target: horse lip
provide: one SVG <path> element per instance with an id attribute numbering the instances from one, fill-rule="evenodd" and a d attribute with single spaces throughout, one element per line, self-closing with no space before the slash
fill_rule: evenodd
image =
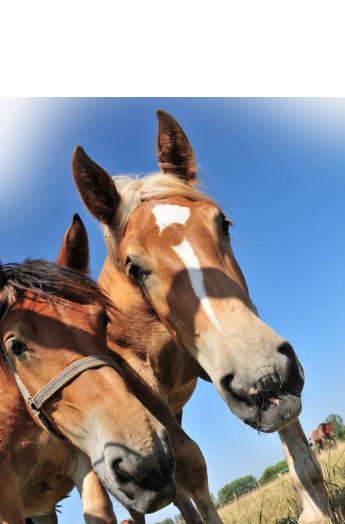
<path id="1" fill-rule="evenodd" d="M 230 384 L 227 393 L 231 395 L 237 402 L 241 402 L 251 407 L 255 406 L 260 409 L 264 408 L 262 404 L 269 404 L 272 398 L 278 400 L 278 405 L 280 400 L 289 396 L 292 397 L 301 398 L 301 391 L 293 389 L 294 388 L 288 389 L 283 388 L 275 392 L 271 391 L 267 391 L 267 393 L 258 391 L 252 387 L 249 387 L 248 394 L 237 391 L 233 389 Z"/>
<path id="2" fill-rule="evenodd" d="M 289 391 L 281 391 L 275 396 L 279 400 L 279 404 L 274 404 L 270 403 L 268 398 L 264 406 L 258 406 L 254 399 L 249 396 L 241 395 L 229 388 L 227 392 L 226 400 L 233 413 L 244 422 L 251 427 L 261 432 L 269 433 L 279 430 L 293 420 L 300 414 L 301 408 L 301 393 L 296 394 Z"/>
<path id="3" fill-rule="evenodd" d="M 299 416 L 302 407 L 300 394 L 299 396 L 290 394 L 288 393 L 280 397 L 280 401 L 279 406 L 270 404 L 267 410 L 259 414 L 258 421 L 256 428 L 260 431 L 267 433 L 278 431 Z"/>

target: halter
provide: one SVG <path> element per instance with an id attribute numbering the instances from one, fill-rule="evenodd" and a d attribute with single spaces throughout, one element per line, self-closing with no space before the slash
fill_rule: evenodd
<path id="1" fill-rule="evenodd" d="M 35 419 L 42 428 L 50 434 L 61 439 L 65 438 L 55 430 L 42 408 L 47 401 L 59 391 L 81 374 L 88 370 L 95 369 L 106 366 L 112 367 L 122 375 L 122 370 L 118 364 L 110 356 L 89 356 L 78 360 L 70 364 L 60 373 L 47 384 L 40 389 L 33 397 L 20 378 L 5 350 L 3 353 L 6 362 L 13 375 L 18 388 L 24 400 L 29 408 Z M 8 312 L 9 306 L 0 319 L 2 320 Z"/>

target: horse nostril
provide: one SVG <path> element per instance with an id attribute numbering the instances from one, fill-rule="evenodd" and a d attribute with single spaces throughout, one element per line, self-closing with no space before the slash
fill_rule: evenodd
<path id="1" fill-rule="evenodd" d="M 287 391 L 291 393 L 299 396 L 303 388 L 304 382 L 304 372 L 302 367 L 292 347 L 288 342 L 284 342 L 278 349 L 278 352 L 286 357 L 287 361 L 286 366 L 286 375 L 284 378 L 284 384 Z"/>
<path id="2" fill-rule="evenodd" d="M 288 357 L 289 359 L 294 360 L 295 358 L 295 353 L 293 349 L 293 348 L 289 342 L 285 341 L 278 347 L 278 352 Z"/>
<path id="3" fill-rule="evenodd" d="M 227 391 L 231 391 L 232 390 L 232 386 L 231 386 L 235 376 L 233 373 L 229 373 L 229 374 L 223 377 L 220 382 L 221 382 L 222 387 Z"/>
<path id="4" fill-rule="evenodd" d="M 172 479 L 173 468 L 171 468 L 171 460 L 168 461 L 163 464 L 159 464 L 159 468 L 151 467 L 147 467 L 127 461 L 122 458 L 117 457 L 109 462 L 109 467 L 112 475 L 118 484 L 123 486 L 123 489 L 131 489 L 131 486 L 136 485 L 143 489 L 153 491 L 158 491 L 164 488 L 171 483 Z M 126 483 L 128 486 L 125 488 Z"/>
<path id="5" fill-rule="evenodd" d="M 122 459 L 117 458 L 119 459 L 114 459 L 111 463 L 111 469 L 114 473 L 119 483 L 125 484 L 133 480 L 132 476 L 119 465 L 122 461 Z"/>

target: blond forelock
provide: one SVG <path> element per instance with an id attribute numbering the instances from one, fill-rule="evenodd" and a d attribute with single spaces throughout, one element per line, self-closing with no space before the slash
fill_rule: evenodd
<path id="1" fill-rule="evenodd" d="M 164 174 L 160 172 L 143 176 L 123 175 L 113 177 L 114 184 L 121 196 L 120 204 L 115 217 L 115 225 L 112 227 L 105 226 L 104 231 L 105 239 L 110 252 L 114 252 L 119 242 L 123 236 L 130 216 L 140 203 L 145 201 L 176 196 L 185 197 L 193 201 L 204 201 L 213 202 L 210 197 L 198 189 L 196 185 L 188 183 L 172 174 Z"/>

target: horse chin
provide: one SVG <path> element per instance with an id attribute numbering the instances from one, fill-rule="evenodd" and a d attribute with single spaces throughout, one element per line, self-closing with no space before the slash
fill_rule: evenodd
<path id="1" fill-rule="evenodd" d="M 129 489 L 125 486 L 121 487 L 110 478 L 103 476 L 103 472 L 94 467 L 94 470 L 97 474 L 101 482 L 110 493 L 114 497 L 124 506 L 129 510 L 133 510 L 143 514 L 155 512 L 161 509 L 171 503 L 175 497 L 176 491 L 176 486 L 174 480 L 162 489 L 158 490 L 154 490 L 144 489 L 137 485 L 136 485 L 134 490 L 132 485 Z"/>
<path id="2" fill-rule="evenodd" d="M 228 405 L 233 413 L 245 423 L 260 432 L 269 433 L 278 431 L 298 417 L 302 408 L 301 397 L 293 394 L 287 393 L 278 397 L 278 403 L 269 403 L 262 407 L 250 404 L 242 400 L 236 398 L 230 394 L 226 400 Z"/>

